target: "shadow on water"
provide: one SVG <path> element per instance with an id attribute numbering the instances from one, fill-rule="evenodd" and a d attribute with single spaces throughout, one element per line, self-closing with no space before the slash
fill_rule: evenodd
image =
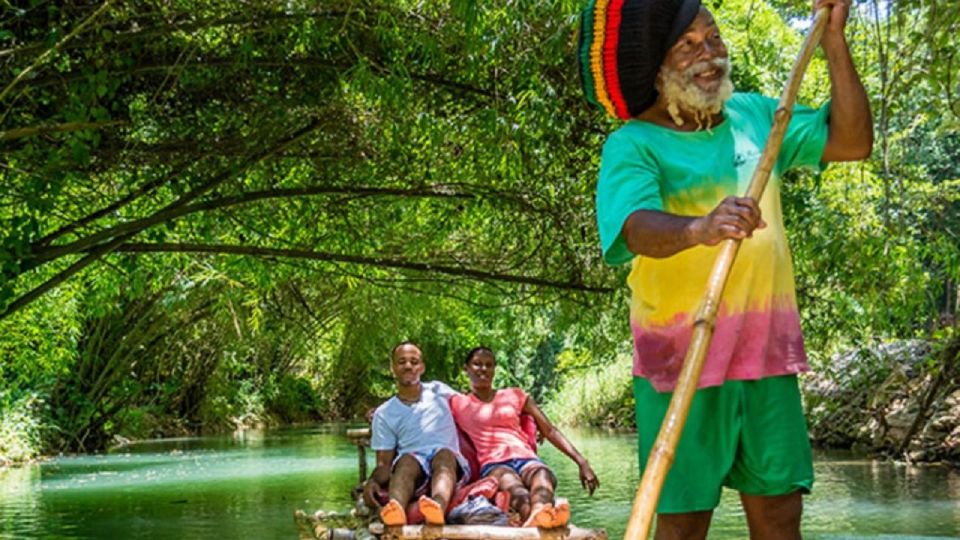
<path id="1" fill-rule="evenodd" d="M 204 538 L 291 539 L 297 537 L 291 516 L 294 508 L 344 510 L 350 507 L 349 491 L 357 479 L 356 451 L 344 435 L 344 426 L 323 426 L 319 428 L 247 433 L 242 438 L 216 437 L 147 441 L 105 455 L 62 457 L 48 463 L 0 472 L 0 538 L 91 538 L 200 539 Z M 830 540 L 960 538 L 960 473 L 939 467 L 913 468 L 858 459 L 848 454 L 817 454 L 815 493 L 806 499 L 805 538 Z M 555 468 L 560 480 L 560 494 L 572 500 L 574 521 L 581 526 L 607 528 L 611 538 L 621 538 L 639 476 L 634 435 L 581 430 L 568 435 L 590 460 L 603 484 L 593 498 L 580 489 L 577 466 L 549 445 L 542 450 L 543 458 Z M 736 494 L 727 492 L 714 518 L 711 539 L 746 538 L 746 527 Z"/>

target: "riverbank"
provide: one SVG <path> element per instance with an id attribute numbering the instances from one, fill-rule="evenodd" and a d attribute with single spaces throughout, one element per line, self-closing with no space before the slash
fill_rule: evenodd
<path id="1" fill-rule="evenodd" d="M 848 448 L 894 459 L 915 462 L 941 462 L 960 467 L 960 354 L 960 340 L 954 339 L 945 343 L 935 343 L 921 340 L 903 341 L 862 349 L 833 357 L 827 365 L 803 378 L 803 390 L 812 440 L 822 447 Z"/>
<path id="2" fill-rule="evenodd" d="M 960 468 L 960 339 L 954 338 L 939 341 L 905 340 L 861 348 L 840 354 L 818 364 L 800 379 L 811 439 L 815 447 L 827 449 L 847 449 L 881 458 L 918 463 L 943 463 Z M 569 425 L 635 430 L 634 403 L 630 385 L 623 383 L 632 368 L 632 358 L 624 353 L 614 362 L 600 369 L 590 369 L 566 378 L 562 386 L 545 406 L 547 414 Z"/>
<path id="3" fill-rule="evenodd" d="M 111 406 L 110 400 L 71 399 L 72 394 L 63 383 L 45 385 L 38 389 L 14 391 L 10 389 L 0 390 L 0 467 L 9 467 L 56 455 L 100 454 L 115 448 L 146 440 L 217 435 L 251 430 L 312 425 L 337 418 L 327 418 L 318 400 L 318 393 L 304 377 L 285 376 L 278 384 L 253 384 L 250 380 L 228 385 L 222 381 L 195 399 L 196 403 L 185 411 L 152 403 L 120 400 Z M 81 381 L 74 381 L 76 386 L 82 386 Z"/>
<path id="4" fill-rule="evenodd" d="M 271 430 L 305 429 L 316 425 L 318 422 L 289 422 L 285 423 L 274 417 L 247 415 L 230 419 L 234 428 L 214 427 L 192 432 L 181 429 L 165 432 L 157 432 L 155 436 L 133 438 L 115 434 L 112 444 L 100 452 L 61 452 L 54 454 L 44 454 L 35 447 L 20 444 L 21 451 L 11 457 L 0 454 L 0 472 L 10 468 L 23 467 L 49 462 L 58 459 L 103 455 L 122 452 L 127 448 L 135 448 L 141 445 L 167 441 L 197 439 L 204 437 L 228 437 L 243 439 L 246 432 L 261 432 Z M 7 448 L 13 438 L 9 436 L 5 439 L 0 439 L 0 448 Z M 16 435 L 19 439 L 23 435 Z"/>

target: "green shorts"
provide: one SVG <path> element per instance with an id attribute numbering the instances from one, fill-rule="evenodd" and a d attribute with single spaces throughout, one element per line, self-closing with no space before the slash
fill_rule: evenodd
<path id="1" fill-rule="evenodd" d="M 796 375 L 789 375 L 750 381 L 727 381 L 721 386 L 699 389 L 695 395 L 677 450 L 674 462 L 667 475 L 657 509 L 658 513 L 678 513 L 712 510 L 719 504 L 722 485 L 749 495 L 777 496 L 797 491 L 810 492 L 814 479 L 811 450 Z M 644 468 L 670 401 L 671 393 L 658 393 L 645 378 L 634 377 L 640 470 Z"/>

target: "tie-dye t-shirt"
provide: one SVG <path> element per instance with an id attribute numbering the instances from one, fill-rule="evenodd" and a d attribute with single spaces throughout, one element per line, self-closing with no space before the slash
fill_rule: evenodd
<path id="1" fill-rule="evenodd" d="M 627 217 L 636 210 L 655 210 L 683 216 L 701 216 L 711 212 L 724 197 L 745 193 L 770 131 L 777 102 L 761 95 L 736 93 L 724 107 L 724 121 L 710 130 L 684 132 L 633 119 L 609 136 L 603 149 L 597 193 L 597 217 L 604 258 L 609 264 L 633 263 L 627 282 L 632 292 L 630 319 L 634 342 L 634 374 L 648 379 L 657 391 L 671 391 L 680 372 L 692 330 L 692 320 L 706 291 L 707 279 L 720 247 L 697 246 L 662 259 L 634 255 L 628 250 L 621 232 Z M 778 160 L 759 206 L 767 226 L 742 243 L 721 301 L 715 330 L 698 386 L 717 386 L 728 380 L 749 380 L 801 372 L 808 370 L 796 302 L 792 263 L 784 231 L 780 195 L 780 174 L 794 167 L 819 167 L 828 132 L 828 105 L 817 110 L 796 106 Z"/>

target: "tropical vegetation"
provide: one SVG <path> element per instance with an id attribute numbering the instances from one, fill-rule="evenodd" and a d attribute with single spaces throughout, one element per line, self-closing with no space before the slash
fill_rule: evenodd
<path id="1" fill-rule="evenodd" d="M 0 456 L 18 462 L 46 452 L 98 452 L 129 439 L 287 423 L 356 419 L 392 390 L 386 362 L 391 345 L 406 338 L 422 343 L 430 376 L 460 383 L 461 355 L 477 343 L 497 350 L 504 383 L 525 385 L 556 416 L 572 423 L 631 426 L 626 270 L 602 264 L 594 222 L 593 200 L 600 145 L 617 123 L 586 107 L 574 58 L 580 1 L 501 2 L 133 0 L 129 1 L 32 1 L 0 6 Z M 878 141 L 870 160 L 789 177 L 784 198 L 804 326 L 813 363 L 829 374 L 830 358 L 843 351 L 906 339 L 924 340 L 933 350 L 920 368 L 944 396 L 957 388 L 956 356 L 935 354 L 957 340 L 960 276 L 960 12 L 946 0 L 866 0 L 854 6 L 848 38 L 871 99 Z M 732 50 L 737 89 L 777 96 L 810 17 L 806 1 L 710 1 Z M 817 57 L 807 74 L 800 101 L 820 106 L 830 94 L 825 62 Z"/>

